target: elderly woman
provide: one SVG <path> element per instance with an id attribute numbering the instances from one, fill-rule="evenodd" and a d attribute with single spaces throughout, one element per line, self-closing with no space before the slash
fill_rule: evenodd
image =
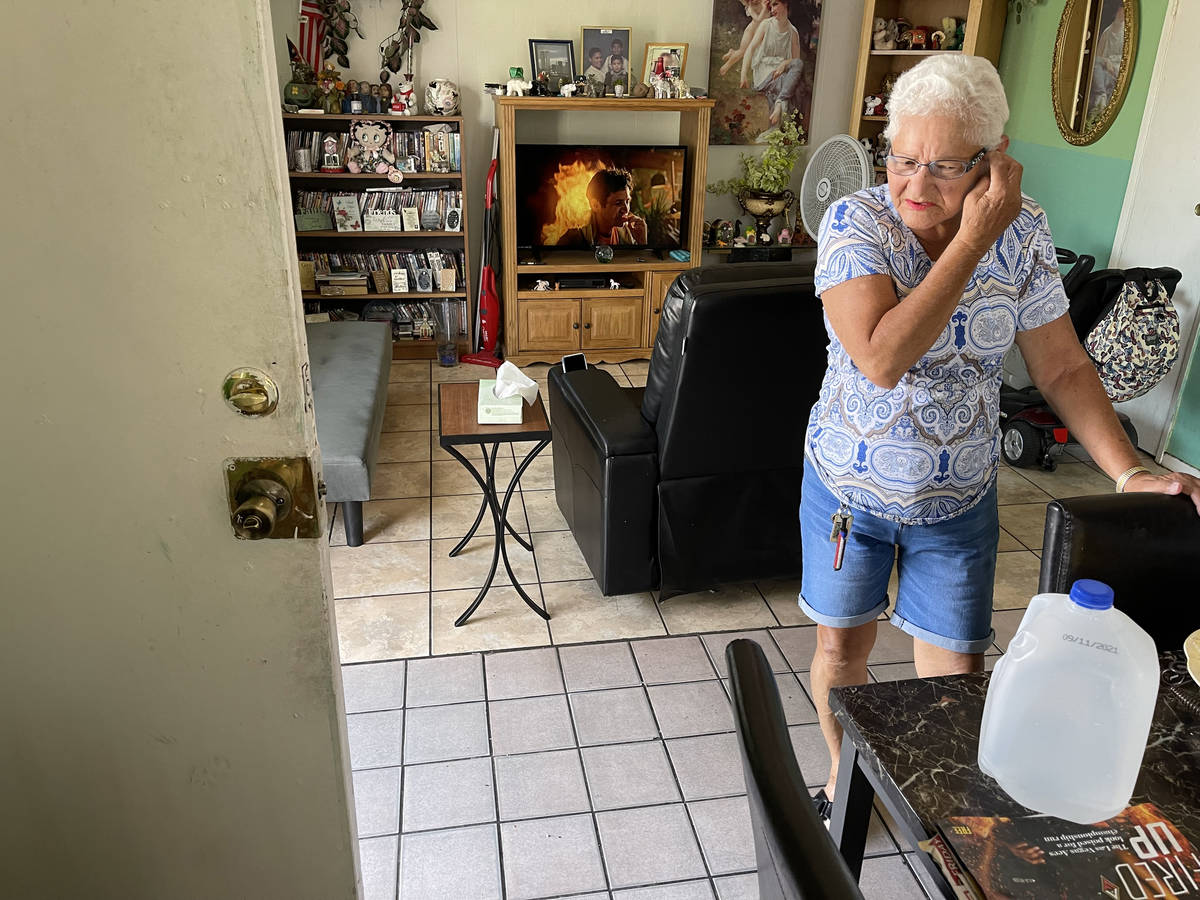
<path id="1" fill-rule="evenodd" d="M 1072 328 L 1045 213 L 1020 190 L 1021 166 L 1005 153 L 1008 106 L 993 64 L 977 56 L 943 55 L 927 59 L 899 77 L 890 99 L 888 182 L 841 199 L 828 210 L 820 229 L 816 281 L 829 333 L 828 368 L 809 422 L 802 495 L 803 573 L 799 605 L 819 626 L 810 680 L 832 762 L 827 787 L 814 799 L 824 815 L 835 784 L 841 733 L 826 702 L 830 687 L 865 683 L 879 615 L 888 607 L 888 582 L 895 562 L 899 583 L 890 623 L 913 636 L 915 666 L 920 677 L 982 670 L 984 651 L 992 642 L 991 611 L 999 529 L 996 486 L 999 456 L 998 412 L 1002 359 L 1015 340 L 1039 389 L 1100 467 L 1124 490 L 1188 493 L 1200 509 L 1200 482 L 1182 474 L 1153 475 L 1140 465 Z"/>

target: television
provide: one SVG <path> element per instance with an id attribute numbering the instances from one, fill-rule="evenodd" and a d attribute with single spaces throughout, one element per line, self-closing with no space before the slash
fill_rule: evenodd
<path id="1" fill-rule="evenodd" d="M 687 156 L 685 146 L 643 146 L 625 145 L 597 146 L 518 144 L 515 149 L 515 189 L 518 246 L 540 251 L 550 249 L 590 249 L 600 244 L 663 251 L 682 248 L 687 230 L 687 202 L 684 191 Z"/>

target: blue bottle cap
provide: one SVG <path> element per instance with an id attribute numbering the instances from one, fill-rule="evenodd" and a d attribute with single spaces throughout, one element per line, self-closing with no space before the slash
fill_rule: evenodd
<path id="1" fill-rule="evenodd" d="M 1074 582 L 1070 591 L 1070 599 L 1078 605 L 1090 609 L 1108 609 L 1112 607 L 1114 602 L 1114 593 L 1111 587 L 1097 580 L 1089 579 L 1079 579 Z"/>

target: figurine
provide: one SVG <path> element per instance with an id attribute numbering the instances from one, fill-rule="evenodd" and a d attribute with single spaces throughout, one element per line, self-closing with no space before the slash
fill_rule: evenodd
<path id="1" fill-rule="evenodd" d="M 879 94 L 883 99 L 886 105 L 889 99 L 900 74 L 893 72 L 889 72 L 884 75 L 882 79 Z"/>
<path id="2" fill-rule="evenodd" d="M 532 84 L 532 96 L 547 97 L 552 96 L 549 84 L 549 75 L 544 71 L 538 73 Z"/>
<path id="3" fill-rule="evenodd" d="M 896 18 L 897 44 L 897 49 L 911 49 L 911 23 L 906 19 L 902 17 Z"/>
<path id="4" fill-rule="evenodd" d="M 892 50 L 896 49 L 897 30 L 896 21 L 893 19 L 875 18 L 872 42 L 874 50 Z"/>
<path id="5" fill-rule="evenodd" d="M 946 37 L 945 31 L 940 30 L 934 30 L 930 35 L 931 49 L 938 50 L 942 50 Z"/>
<path id="6" fill-rule="evenodd" d="M 322 151 L 320 171 L 328 174 L 345 172 L 339 153 L 339 140 L 336 134 L 326 134 L 322 139 Z"/>
<path id="7" fill-rule="evenodd" d="M 792 242 L 792 232 L 786 225 L 780 229 L 777 242 L 781 245 L 790 245 Z"/>
<path id="8" fill-rule="evenodd" d="M 533 289 L 535 291 L 550 291 L 550 286 L 549 281 L 545 279 L 539 279 L 535 281 Z"/>
<path id="9" fill-rule="evenodd" d="M 523 67 L 517 66 L 509 68 L 509 79 L 523 79 L 524 76 Z"/>
<path id="10" fill-rule="evenodd" d="M 650 95 L 650 86 L 644 82 L 640 81 L 633 86 L 633 90 L 629 92 L 629 96 L 639 100 Z"/>
<path id="11" fill-rule="evenodd" d="M 622 288 L 620 282 L 615 279 L 609 278 L 609 289 L 614 290 L 618 290 Z"/>
<path id="12" fill-rule="evenodd" d="M 428 83 L 425 93 L 425 105 L 426 113 L 430 115 L 451 116 L 457 116 L 460 110 L 459 103 L 459 91 L 456 83 L 446 78 L 436 78 Z"/>
<path id="13" fill-rule="evenodd" d="M 380 96 L 380 113 L 387 113 L 390 111 L 394 97 L 394 91 L 390 84 L 384 83 L 379 86 Z"/>
<path id="14" fill-rule="evenodd" d="M 865 106 L 864 113 L 865 116 L 882 116 L 886 114 L 886 109 L 882 98 L 876 95 L 868 95 L 864 101 Z"/>
<path id="15" fill-rule="evenodd" d="M 963 40 L 966 20 L 953 18 L 955 16 L 946 16 L 942 21 L 942 31 L 946 33 L 946 38 L 942 42 L 942 50 L 961 50 L 963 46 Z"/>
<path id="16" fill-rule="evenodd" d="M 694 99 L 690 86 L 679 77 L 674 77 L 675 96 L 680 99 Z"/>
<path id="17" fill-rule="evenodd" d="M 911 27 L 909 44 L 911 49 L 916 50 L 923 50 L 927 48 L 929 35 L 929 28 L 921 26 Z"/>
<path id="18" fill-rule="evenodd" d="M 341 111 L 346 114 L 356 112 L 352 107 L 353 102 L 358 99 L 358 82 L 353 79 L 346 81 L 345 90 L 341 100 Z"/>
<path id="19" fill-rule="evenodd" d="M 386 174 L 391 182 L 400 183 L 404 176 L 395 166 L 395 158 L 386 146 L 391 133 L 390 126 L 377 122 L 359 121 L 354 123 L 350 130 L 351 142 L 347 163 L 348 170 L 355 174 Z"/>
<path id="20" fill-rule="evenodd" d="M 380 85 L 371 85 L 370 90 L 370 101 L 371 113 L 378 114 L 383 111 L 381 90 Z"/>
<path id="21" fill-rule="evenodd" d="M 396 97 L 400 102 L 401 111 L 396 113 L 394 102 L 392 113 L 407 116 L 412 116 L 418 113 L 414 86 L 411 75 L 406 74 L 396 88 Z"/>
<path id="22" fill-rule="evenodd" d="M 342 93 L 338 86 L 341 82 L 340 73 L 334 68 L 332 63 L 326 63 L 318 79 L 318 89 L 320 96 L 320 104 L 325 114 L 337 114 L 341 108 L 341 97 Z"/>
<path id="23" fill-rule="evenodd" d="M 570 97 L 574 95 L 577 89 L 577 84 L 570 82 L 564 82 L 560 88 L 560 96 L 565 97 Z"/>
<path id="24" fill-rule="evenodd" d="M 506 96 L 525 96 L 530 90 L 532 86 L 531 82 L 525 81 L 518 78 L 513 78 L 508 81 L 506 87 Z"/>

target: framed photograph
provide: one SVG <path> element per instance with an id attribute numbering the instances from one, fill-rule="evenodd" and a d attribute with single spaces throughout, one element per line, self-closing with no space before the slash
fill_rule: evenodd
<path id="1" fill-rule="evenodd" d="M 573 83 L 576 77 L 576 70 L 573 41 L 565 40 L 529 39 L 529 46 L 532 72 L 527 80 L 535 81 L 539 73 L 544 72 L 548 75 L 548 87 L 556 96 L 564 83 Z"/>
<path id="2" fill-rule="evenodd" d="M 642 68 L 642 83 L 649 84 L 650 78 L 658 68 L 661 59 L 661 72 L 683 79 L 689 45 L 685 42 L 646 43 Z"/>
<path id="3" fill-rule="evenodd" d="M 622 84 L 626 96 L 630 93 L 633 83 L 630 60 L 631 29 L 627 27 L 605 26 L 583 26 L 581 43 L 583 75 L 592 80 L 601 81 L 606 87 L 605 93 L 612 95 L 615 84 Z"/>

